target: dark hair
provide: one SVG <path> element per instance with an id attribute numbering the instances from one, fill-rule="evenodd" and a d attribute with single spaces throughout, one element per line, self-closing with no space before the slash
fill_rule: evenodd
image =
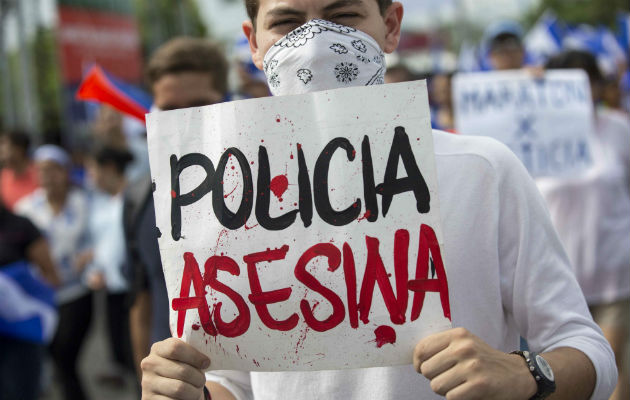
<path id="1" fill-rule="evenodd" d="M 490 41 L 489 48 L 491 51 L 502 47 L 508 46 L 523 47 L 522 41 L 520 37 L 513 33 L 509 32 L 505 32 L 500 34 L 495 37 Z"/>
<path id="2" fill-rule="evenodd" d="M 92 149 L 90 153 L 91 158 L 100 166 L 113 165 L 120 174 L 124 173 L 127 166 L 134 158 L 132 154 L 128 150 L 110 146 L 111 145 L 105 145 L 97 144 Z"/>
<path id="3" fill-rule="evenodd" d="M 21 130 L 13 129 L 15 130 L 10 130 L 5 132 L 0 135 L 8 139 L 11 144 L 19 148 L 26 154 L 29 148 L 30 144 L 30 139 L 29 135 L 25 132 Z"/>
<path id="4" fill-rule="evenodd" d="M 587 74 L 591 83 L 596 84 L 603 83 L 604 77 L 598 65 L 596 57 L 592 54 L 586 51 L 580 50 L 569 50 L 555 55 L 548 60 L 545 66 L 546 69 L 583 69 Z"/>
<path id="5" fill-rule="evenodd" d="M 152 88 L 153 84 L 165 75 L 186 72 L 197 72 L 208 73 L 212 79 L 213 87 L 225 96 L 228 89 L 228 63 L 221 47 L 216 43 L 207 39 L 187 37 L 179 37 L 169 41 L 156 50 L 150 58 L 146 71 L 147 84 Z"/>
<path id="6" fill-rule="evenodd" d="M 245 0 L 245 5 L 247 13 L 251 21 L 255 23 L 255 22 L 259 7 L 259 0 Z M 392 3 L 392 0 L 376 0 L 378 4 L 380 12 L 383 15 L 387 9 Z"/>

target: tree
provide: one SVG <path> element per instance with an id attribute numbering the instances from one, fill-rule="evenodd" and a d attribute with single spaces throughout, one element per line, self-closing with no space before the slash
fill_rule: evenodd
<path id="1" fill-rule="evenodd" d="M 206 36 L 208 32 L 201 18 L 196 2 L 193 0 L 134 0 L 134 5 L 137 17 L 142 43 L 144 60 L 148 59 L 155 49 L 165 42 L 174 37 L 184 35 L 189 36 L 202 37 Z"/>

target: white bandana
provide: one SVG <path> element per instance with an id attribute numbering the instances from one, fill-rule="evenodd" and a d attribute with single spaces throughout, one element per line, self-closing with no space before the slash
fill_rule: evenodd
<path id="1" fill-rule="evenodd" d="M 273 45 L 265 55 L 263 65 L 268 84 L 273 95 L 301 94 L 315 91 L 346 87 L 379 84 L 384 83 L 385 69 L 384 54 L 377 43 L 371 36 L 356 29 L 320 19 L 313 19 L 289 33 Z"/>

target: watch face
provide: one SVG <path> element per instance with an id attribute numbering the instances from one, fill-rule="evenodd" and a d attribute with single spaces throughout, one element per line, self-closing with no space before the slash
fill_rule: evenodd
<path id="1" fill-rule="evenodd" d="M 539 355 L 536 355 L 535 359 L 536 359 L 537 366 L 538 364 L 540 370 L 545 376 L 549 381 L 554 381 L 554 376 L 553 372 L 551 368 L 545 359 Z"/>

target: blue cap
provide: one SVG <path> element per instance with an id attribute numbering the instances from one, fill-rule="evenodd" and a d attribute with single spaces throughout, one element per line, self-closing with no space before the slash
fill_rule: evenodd
<path id="1" fill-rule="evenodd" d="M 485 47 L 489 49 L 492 43 L 498 36 L 506 34 L 514 36 L 520 40 L 522 40 L 524 33 L 522 26 L 518 23 L 514 21 L 508 20 L 503 20 L 490 24 L 484 33 L 482 41 Z"/>

